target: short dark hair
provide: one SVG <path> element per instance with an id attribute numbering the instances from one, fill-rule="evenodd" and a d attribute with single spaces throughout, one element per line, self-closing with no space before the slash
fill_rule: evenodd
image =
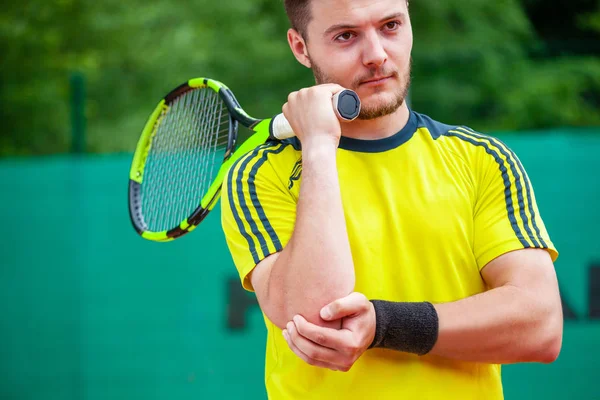
<path id="1" fill-rule="evenodd" d="M 309 23 L 312 17 L 310 8 L 310 4 L 311 0 L 284 0 L 285 9 L 292 28 L 300 33 L 301 36 L 306 39 L 306 30 Z"/>

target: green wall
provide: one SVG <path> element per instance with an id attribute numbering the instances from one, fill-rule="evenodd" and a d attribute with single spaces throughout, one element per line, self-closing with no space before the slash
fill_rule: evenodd
<path id="1" fill-rule="evenodd" d="M 263 385 L 264 327 L 258 307 L 242 307 L 252 300 L 235 285 L 231 293 L 227 281 L 237 278 L 220 229 L 218 212 L 210 216 L 202 227 L 178 241 L 161 244 L 142 240 L 132 231 L 127 214 L 127 178 L 131 155 L 122 155 L 0 160 L 0 200 L 2 228 L 0 232 L 0 399 L 88 400 L 121 399 L 266 398 Z M 571 396 L 580 399 L 600 399 L 600 323 L 599 306 L 589 307 L 600 295 L 600 281 L 592 294 L 589 279 L 594 264 L 600 268 L 600 248 L 597 231 L 600 220 L 600 180 L 598 176 L 599 132 L 555 132 L 533 135 L 499 135 L 520 157 L 532 180 L 543 218 L 561 255 L 556 265 L 569 318 L 566 322 L 563 349 L 558 361 L 550 365 L 533 364 L 503 367 L 506 399 L 562 399 Z"/>

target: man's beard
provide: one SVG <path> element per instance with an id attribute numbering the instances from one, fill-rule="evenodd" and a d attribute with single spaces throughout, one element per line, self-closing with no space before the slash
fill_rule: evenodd
<path id="1" fill-rule="evenodd" d="M 366 107 L 362 105 L 358 119 L 365 120 L 370 120 L 385 116 L 394 113 L 404 102 L 408 94 L 410 83 L 411 64 L 409 62 L 409 67 L 401 83 L 401 87 L 396 91 L 394 99 L 385 103 L 376 104 L 370 107 Z M 399 71 L 371 69 L 369 74 L 358 78 L 354 81 L 349 89 L 357 90 L 361 83 L 376 76 L 392 76 L 396 79 L 399 79 Z M 338 83 L 335 79 L 329 76 L 310 58 L 314 78 L 317 84 L 334 83 Z"/>

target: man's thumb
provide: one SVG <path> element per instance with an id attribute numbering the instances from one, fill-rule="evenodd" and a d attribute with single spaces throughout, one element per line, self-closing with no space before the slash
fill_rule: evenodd
<path id="1" fill-rule="evenodd" d="M 361 304 L 360 300 L 361 296 L 359 293 L 353 293 L 348 296 L 334 301 L 325 306 L 321 309 L 320 314 L 321 318 L 328 321 L 340 319 L 356 313 L 361 311 Z"/>

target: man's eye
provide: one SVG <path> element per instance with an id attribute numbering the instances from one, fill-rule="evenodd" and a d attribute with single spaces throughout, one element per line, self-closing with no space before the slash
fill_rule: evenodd
<path id="1" fill-rule="evenodd" d="M 354 34 L 350 32 L 344 32 L 336 37 L 335 40 L 343 42 L 348 41 L 354 37 Z"/>
<path id="2" fill-rule="evenodd" d="M 392 21 L 385 24 L 385 29 L 389 31 L 392 31 L 398 29 L 400 25 L 398 21 Z"/>

